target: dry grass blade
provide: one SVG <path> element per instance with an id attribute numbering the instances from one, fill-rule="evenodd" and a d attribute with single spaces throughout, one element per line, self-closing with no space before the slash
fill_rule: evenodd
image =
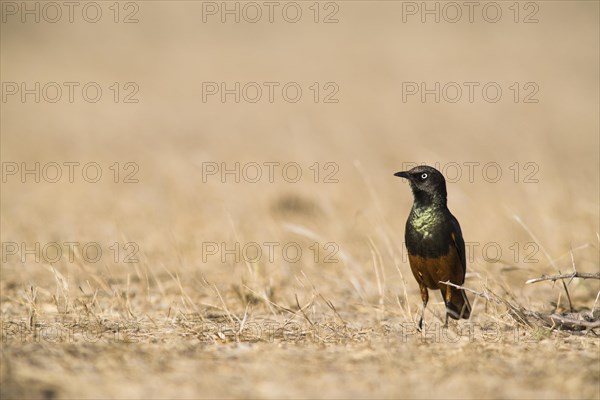
<path id="1" fill-rule="evenodd" d="M 554 269 L 560 274 L 562 273 L 555 264 L 554 260 L 550 256 L 545 248 L 538 239 L 524 222 L 516 215 L 514 215 L 514 218 L 523 228 L 531 237 L 538 245 Z M 565 282 L 561 280 L 561 282 L 565 291 L 569 305 L 569 309 L 572 311 L 574 310 L 573 308 L 569 291 Z"/>
<path id="2" fill-rule="evenodd" d="M 243 287 L 258 297 L 262 295 L 263 300 L 270 306 L 273 306 L 282 311 L 284 311 L 293 315 L 294 316 L 296 316 L 296 312 L 286 307 L 280 305 L 272 301 L 267 297 L 265 293 L 259 294 L 255 291 L 249 287 L 245 285 L 242 285 Z"/>
<path id="3" fill-rule="evenodd" d="M 312 288 L 313 292 L 313 294 L 320 297 L 324 302 L 334 313 L 340 320 L 346 326 L 346 322 L 341 316 L 331 301 L 325 298 L 316 288 L 316 287 L 303 271 L 301 271 L 304 277 L 310 284 Z"/>
<path id="4" fill-rule="evenodd" d="M 314 326 L 313 322 L 310 319 L 304 311 L 304 307 L 305 308 L 309 307 L 312 303 L 312 299 L 306 306 L 302 307 L 299 302 L 299 300 L 297 294 L 295 294 L 295 296 L 296 304 L 299 310 L 302 314 L 308 323 L 312 326 Z"/>
<path id="5" fill-rule="evenodd" d="M 369 237 L 369 242 L 373 265 L 373 269 L 374 268 L 379 296 L 379 319 L 381 319 L 385 311 L 384 296 L 384 282 L 382 282 L 383 268 L 382 264 L 383 264 L 382 260 L 381 255 L 377 249 L 371 237 Z M 381 272 L 379 271 L 381 267 Z"/>
<path id="6" fill-rule="evenodd" d="M 465 290 L 466 291 L 472 293 L 489 301 L 496 302 L 494 303 L 499 303 L 501 302 L 500 297 L 492 292 L 487 288 L 486 289 L 485 287 L 483 292 L 479 292 L 475 290 L 459 285 L 451 283 L 452 282 L 446 281 L 444 282 L 440 281 L 439 283 Z"/>

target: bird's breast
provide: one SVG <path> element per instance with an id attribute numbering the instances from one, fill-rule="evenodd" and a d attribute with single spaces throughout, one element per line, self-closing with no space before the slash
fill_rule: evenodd
<path id="1" fill-rule="evenodd" d="M 447 223 L 440 212 L 434 209 L 425 209 L 417 211 L 413 210 L 407 222 L 406 229 L 406 246 L 409 254 L 424 256 L 438 256 L 447 254 L 451 238 Z"/>
<path id="2" fill-rule="evenodd" d="M 415 212 L 411 215 L 410 222 L 415 232 L 423 239 L 431 238 L 441 222 L 439 216 L 433 209 L 427 209 L 420 212 Z"/>

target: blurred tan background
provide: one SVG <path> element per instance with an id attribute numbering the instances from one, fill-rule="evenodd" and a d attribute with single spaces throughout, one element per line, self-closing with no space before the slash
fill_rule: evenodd
<path id="1" fill-rule="evenodd" d="M 548 257 L 564 272 L 572 270 L 570 248 L 578 271 L 598 271 L 599 193 L 599 3 L 586 1 L 518 2 L 518 24 L 513 2 L 498 2 L 503 16 L 494 24 L 482 17 L 483 1 L 475 10 L 472 24 L 465 13 L 458 23 L 420 21 L 422 2 L 352 1 L 317 3 L 319 22 L 314 23 L 314 2 L 297 2 L 303 16 L 298 23 L 285 22 L 279 5 L 270 24 L 262 2 L 263 17 L 258 23 L 220 21 L 221 14 L 202 16 L 207 7 L 223 7 L 222 2 L 158 1 L 119 3 L 119 23 L 114 22 L 113 2 L 98 2 L 103 14 L 98 23 L 85 22 L 78 7 L 70 24 L 65 13 L 58 23 L 28 21 L 3 0 L 0 65 L 3 85 L 1 120 L 1 156 L 3 163 L 98 162 L 104 174 L 99 183 L 87 183 L 77 174 L 74 183 L 22 182 L 15 174 L 1 183 L 2 242 L 100 242 L 109 256 L 100 263 L 80 266 L 63 258 L 52 266 L 66 278 L 72 298 L 99 286 L 93 275 L 131 294 L 133 309 L 156 319 L 170 314 L 170 308 L 188 311 L 179 301 L 180 289 L 166 271 L 179 274 L 187 295 L 202 313 L 203 305 L 220 306 L 220 302 L 202 280 L 216 284 L 231 312 L 245 312 L 232 289 L 241 282 L 259 292 L 270 293 L 272 301 L 290 308 L 311 298 L 311 282 L 335 304 L 344 319 L 368 325 L 375 316 L 361 310 L 383 301 L 389 308 L 418 310 L 420 299 L 403 252 L 404 224 L 413 201 L 407 184 L 392 175 L 409 163 L 460 164 L 463 178 L 448 184 L 450 208 L 460 221 L 466 241 L 479 243 L 466 284 L 476 289 L 489 279 L 507 285 L 525 305 L 544 312 L 553 310 L 562 289 L 551 284 L 523 285 L 527 279 L 556 272 Z M 315 239 L 338 244 L 337 263 L 326 264 L 304 257 L 300 263 L 262 262 L 255 265 L 215 257 L 202 261 L 202 242 L 301 242 L 307 246 Z M 22 294 L 31 284 L 39 286 L 40 318 L 53 318 L 56 281 L 46 262 L 25 262 L 11 256 L 2 265 L 2 312 L 4 321 L 26 320 L 28 306 Z M 276 168 L 275 183 L 221 182 L 215 174 L 203 182 L 202 168 L 211 163 L 298 162 L 304 175 L 298 183 L 287 183 Z M 265 85 L 259 103 L 220 101 L 218 94 L 203 101 L 203 83 L 278 82 L 273 103 L 268 102 Z M 7 83 L 79 82 L 73 103 L 68 102 L 65 87 L 58 103 L 6 94 Z M 464 91 L 459 102 L 420 100 L 419 94 L 403 99 L 403 82 L 459 83 Z M 137 242 L 140 262 L 133 266 L 111 260 L 108 246 L 113 243 Z M 570 292 L 577 307 L 590 308 L 600 287 L 594 282 L 573 281 Z M 139 183 L 112 183 L 111 164 L 137 163 Z M 104 91 L 97 104 L 84 101 L 80 89 L 86 82 L 97 82 Z M 297 104 L 284 101 L 280 89 L 286 82 L 297 82 L 304 92 Z M 504 253 L 500 262 L 490 263 L 481 254 L 482 245 L 497 242 Z M 502 168 L 502 178 L 495 184 L 483 179 L 481 165 L 495 162 Z M 480 88 L 493 81 L 504 91 L 498 103 L 484 101 Z M 338 167 L 337 183 L 322 182 L 328 161 Z M 328 81 L 338 86 L 337 103 L 323 103 Z M 136 103 L 123 103 L 127 82 L 137 86 Z M 524 103 L 528 82 L 537 86 L 536 103 Z M 524 262 L 525 245 L 537 243 L 533 264 Z M 462 82 L 478 82 L 472 104 Z M 118 318 L 126 312 L 100 307 L 104 318 Z M 372 249 L 381 256 L 381 275 L 376 277 Z M 467 180 L 468 163 L 478 162 L 473 182 Z M 313 183 L 313 163 L 320 163 L 321 181 Z M 313 101 L 312 83 L 320 83 L 319 103 Z M 113 100 L 112 83 L 120 85 L 119 103 Z M 569 388 L 557 389 L 548 396 L 568 396 Z M 515 261 L 510 248 L 515 242 L 522 251 Z M 492 395 L 492 385 L 488 392 L 466 391 L 462 395 Z M 523 182 L 533 168 L 538 183 Z M 488 310 L 480 301 L 474 321 Z M 281 391 L 245 392 L 268 397 Z M 338 23 L 321 22 L 332 11 Z M 513 100 L 515 81 L 520 88 L 518 103 Z M 419 8 L 417 15 L 406 15 L 407 6 Z M 447 394 L 441 385 L 438 391 L 406 393 Z M 121 22 L 131 12 L 137 23 Z M 531 12 L 538 23 L 522 22 Z M 520 173 L 516 183 L 512 167 L 517 163 Z M 111 292 L 97 295 L 110 303 Z M 350 395 L 332 388 L 331 395 Z M 300 385 L 294 395 L 307 395 Z M 376 394 L 398 396 L 393 390 Z"/>

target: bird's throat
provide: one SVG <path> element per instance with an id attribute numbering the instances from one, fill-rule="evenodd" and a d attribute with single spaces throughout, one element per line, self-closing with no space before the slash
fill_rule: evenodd
<path id="1" fill-rule="evenodd" d="M 433 193 L 413 188 L 414 203 L 414 207 L 421 209 L 426 209 L 430 207 L 434 208 L 439 207 L 447 207 L 447 200 L 446 193 L 441 192 L 437 192 Z"/>

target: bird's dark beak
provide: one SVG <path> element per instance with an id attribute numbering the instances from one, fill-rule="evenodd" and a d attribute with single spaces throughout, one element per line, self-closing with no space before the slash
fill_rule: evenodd
<path id="1" fill-rule="evenodd" d="M 394 176 L 405 178 L 409 180 L 412 179 L 407 171 L 402 171 L 394 174 Z"/>

